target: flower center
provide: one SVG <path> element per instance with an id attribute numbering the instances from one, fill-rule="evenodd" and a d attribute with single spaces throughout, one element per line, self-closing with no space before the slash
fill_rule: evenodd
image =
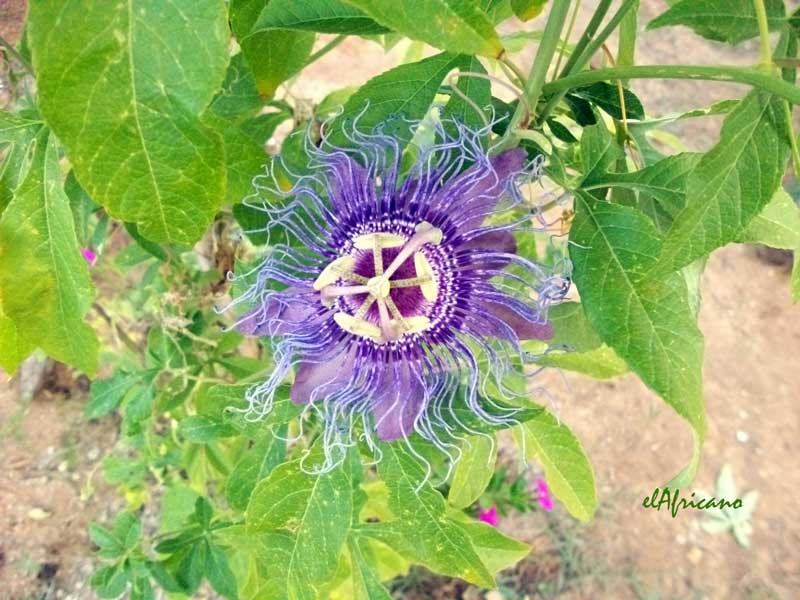
<path id="1" fill-rule="evenodd" d="M 437 277 L 426 255 L 420 251 L 426 244 L 439 245 L 442 239 L 442 231 L 425 221 L 416 226 L 414 234 L 409 238 L 397 234 L 378 232 L 361 235 L 353 240 L 353 253 L 338 258 L 325 267 L 313 284 L 314 289 L 319 291 L 322 303 L 330 307 L 338 303 L 340 311 L 334 314 L 334 320 L 341 328 L 351 334 L 370 339 L 379 344 L 396 341 L 407 335 L 420 333 L 430 328 L 431 322 L 427 315 L 421 314 L 421 307 L 434 302 L 438 295 Z"/>

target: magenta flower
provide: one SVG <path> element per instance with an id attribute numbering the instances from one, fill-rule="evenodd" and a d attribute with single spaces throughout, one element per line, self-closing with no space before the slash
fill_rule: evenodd
<path id="1" fill-rule="evenodd" d="M 282 198 L 275 206 L 268 201 L 255 207 L 266 212 L 264 231 L 273 236 L 270 253 L 257 271 L 257 284 L 236 300 L 249 308 L 236 327 L 245 334 L 273 337 L 274 370 L 266 382 L 248 390 L 249 417 L 258 418 L 271 411 L 277 389 L 294 369 L 291 399 L 318 414 L 324 428 L 325 470 L 333 467 L 360 438 L 377 451 L 374 435 L 383 442 L 407 437 L 415 432 L 445 452 L 454 446 L 439 437 L 440 432 L 452 437 L 455 425 L 465 429 L 453 406 L 465 406 L 473 415 L 496 426 L 512 426 L 516 410 L 497 406 L 480 398 L 483 380 L 480 365 L 498 381 L 516 368 L 511 360 L 522 356 L 520 340 L 551 338 L 552 329 L 546 318 L 546 306 L 566 293 L 565 280 L 517 254 L 514 230 L 531 227 L 531 207 L 527 205 L 515 220 L 494 218 L 523 203 L 516 181 L 526 174 L 526 153 L 520 148 L 490 157 L 480 144 L 485 131 L 472 131 L 453 121 L 435 126 L 442 141 L 423 151 L 414 166 L 401 165 L 402 143 L 377 128 L 371 134 L 360 133 L 354 123 L 344 132 L 353 147 L 336 147 L 326 138 L 317 146 L 307 143 L 311 174 L 296 175 L 293 189 L 283 192 L 272 173 L 267 198 Z M 361 436 L 353 431 L 357 422 L 364 423 Z"/>
<path id="2" fill-rule="evenodd" d="M 482 510 L 479 514 L 478 520 L 487 524 L 495 528 L 498 524 L 498 516 L 496 506 L 492 505 L 488 510 Z"/>
<path id="3" fill-rule="evenodd" d="M 81 248 L 81 254 L 90 265 L 93 265 L 97 258 L 97 255 L 89 248 Z"/>
<path id="4" fill-rule="evenodd" d="M 554 504 L 550 494 L 549 488 L 545 480 L 541 478 L 536 480 L 536 485 L 538 493 L 538 502 L 542 509 L 549 512 L 554 509 Z"/>

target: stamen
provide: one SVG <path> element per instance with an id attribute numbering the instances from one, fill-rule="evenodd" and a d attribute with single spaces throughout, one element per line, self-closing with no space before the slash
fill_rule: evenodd
<path id="1" fill-rule="evenodd" d="M 396 234 L 381 232 L 358 235 L 353 241 L 355 248 L 362 250 L 372 250 L 376 245 L 382 248 L 401 247 L 406 241 L 406 237 Z"/>
<path id="2" fill-rule="evenodd" d="M 432 278 L 418 277 L 413 278 L 392 280 L 389 281 L 391 289 L 397 288 L 416 287 L 428 282 L 432 280 Z"/>
<path id="3" fill-rule="evenodd" d="M 426 300 L 432 302 L 436 300 L 438 293 L 438 285 L 435 279 L 433 270 L 425 255 L 420 252 L 414 253 L 414 262 L 417 275 L 422 282 L 419 286 L 422 293 Z"/>
<path id="4" fill-rule="evenodd" d="M 363 320 L 367 314 L 369 309 L 375 301 L 376 299 L 374 296 L 370 295 L 365 300 L 359 308 L 357 312 L 353 315 L 355 319 Z"/>
<path id="5" fill-rule="evenodd" d="M 386 302 L 384 298 L 377 298 L 380 321 L 380 330 L 383 335 L 381 339 L 386 340 L 394 341 L 400 338 L 401 334 L 396 326 L 395 321 L 390 318 Z"/>
<path id="6" fill-rule="evenodd" d="M 352 256 L 346 255 L 336 259 L 324 268 L 313 284 L 313 288 L 318 291 L 334 283 L 341 278 L 351 273 L 355 265 L 355 260 Z"/>
<path id="7" fill-rule="evenodd" d="M 334 321 L 346 332 L 380 341 L 382 340 L 381 329 L 373 324 L 363 320 L 357 319 L 353 316 L 342 312 L 334 314 Z"/>
<path id="8" fill-rule="evenodd" d="M 441 229 L 435 227 L 424 221 L 416 226 L 414 235 L 406 243 L 384 273 L 384 277 L 388 278 L 397 271 L 401 265 L 421 247 L 428 243 L 435 245 L 441 243 L 443 236 Z"/>

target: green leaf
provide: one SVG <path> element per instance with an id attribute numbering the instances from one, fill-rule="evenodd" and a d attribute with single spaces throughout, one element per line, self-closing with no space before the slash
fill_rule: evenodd
<path id="1" fill-rule="evenodd" d="M 736 44 L 759 35 L 757 19 L 753 0 L 682 0 L 675 3 L 665 12 L 648 24 L 647 29 L 654 29 L 667 26 L 683 25 L 689 27 L 699 35 L 711 40 Z M 777 30 L 785 21 L 785 12 L 783 0 L 764 0 L 770 30 Z"/>
<path id="2" fill-rule="evenodd" d="M 451 52 L 471 55 L 476 54 L 497 58 L 503 53 L 503 47 L 490 19 L 473 2 L 466 0 L 407 0 L 401 3 L 388 3 L 383 0 L 346 0 L 348 4 L 357 7 L 381 25 L 402 33 L 411 38 Z"/>
<path id="3" fill-rule="evenodd" d="M 521 435 L 520 442 L 528 460 L 536 460 L 543 466 L 548 485 L 552 492 L 565 506 L 572 515 L 582 521 L 587 522 L 591 520 L 597 507 L 597 501 L 592 467 L 579 441 L 567 426 L 560 422 L 549 412 L 543 411 L 539 416 L 523 424 L 516 431 Z"/>
<path id="4" fill-rule="evenodd" d="M 570 94 L 588 101 L 618 120 L 623 118 L 622 106 L 617 85 L 605 82 L 599 82 L 571 90 Z M 627 88 L 623 88 L 623 94 L 626 118 L 640 120 L 645 118 L 644 109 L 637 96 Z"/>
<path id="5" fill-rule="evenodd" d="M 0 111 L 0 215 L 11 201 L 18 185 L 25 177 L 30 161 L 30 152 L 32 144 L 43 125 L 43 122 L 26 119 L 13 114 Z M 10 144 L 5 147 L 5 156 L 2 156 L 3 146 L 6 142 Z"/>
<path id="6" fill-rule="evenodd" d="M 718 144 L 702 158 L 689 176 L 685 208 L 678 214 L 664 241 L 664 245 L 658 268 L 664 272 L 674 271 L 734 240 L 741 235 L 748 224 L 768 203 L 780 184 L 789 154 L 788 134 L 781 100 L 765 92 L 755 90 L 743 99 L 738 107 L 725 119 Z"/>
<path id="7" fill-rule="evenodd" d="M 312 584 L 327 582 L 336 572 L 340 552 L 350 527 L 353 510 L 352 484 L 345 469 L 338 468 L 324 474 L 314 475 L 303 472 L 300 461 L 295 461 L 279 466 L 255 487 L 247 508 L 246 519 L 248 531 L 255 533 L 292 526 L 296 533 L 289 558 L 287 576 L 300 578 Z M 307 469 L 313 465 L 310 457 Z"/>
<path id="8" fill-rule="evenodd" d="M 89 524 L 89 535 L 91 540 L 99 549 L 98 556 L 103 559 L 112 560 L 122 555 L 124 551 L 123 541 L 118 538 L 112 531 L 96 523 Z"/>
<path id="9" fill-rule="evenodd" d="M 459 526 L 469 537 L 479 556 L 490 572 L 495 574 L 502 570 L 512 567 L 530 553 L 531 549 L 528 545 L 506 536 L 490 525 L 470 519 L 463 512 L 452 516 Z"/>
<path id="10" fill-rule="evenodd" d="M 367 132 L 390 117 L 398 116 L 413 120 L 420 120 L 427 114 L 442 83 L 448 73 L 454 69 L 468 69 L 472 59 L 468 57 L 442 53 L 414 63 L 405 64 L 385 72 L 371 79 L 346 101 L 342 115 L 334 122 L 332 135 L 335 143 L 348 143 L 338 130 L 337 124 L 344 124 L 358 116 L 358 127 Z M 411 139 L 412 133 L 409 126 L 403 123 L 397 123 L 396 131 L 391 132 L 406 143 Z"/>
<path id="11" fill-rule="evenodd" d="M 204 539 L 184 551 L 183 556 L 178 565 L 175 575 L 175 579 L 188 594 L 192 594 L 199 587 L 206 569 L 208 547 Z"/>
<path id="12" fill-rule="evenodd" d="M 690 175 L 701 160 L 702 155 L 697 153 L 682 153 L 664 158 L 640 170 L 626 173 L 596 173 L 590 181 L 585 181 L 582 185 L 583 189 L 590 190 L 607 187 L 627 189 L 637 192 L 635 207 L 649 216 L 660 232 L 668 230 L 675 218 L 686 207 L 686 189 Z"/>
<path id="13" fill-rule="evenodd" d="M 456 465 L 448 496 L 448 503 L 457 508 L 466 508 L 476 501 L 485 490 L 494 472 L 494 468 L 497 457 L 497 443 L 491 435 L 466 437 L 461 446 L 461 454 Z"/>
<path id="14" fill-rule="evenodd" d="M 127 393 L 140 378 L 136 375 L 122 371 L 117 371 L 110 378 L 94 381 L 91 386 L 90 399 L 84 410 L 84 415 L 89 419 L 97 419 L 110 413 L 119 407 Z"/>
<path id="15" fill-rule="evenodd" d="M 28 25 L 42 113 L 65 147 L 81 184 L 93 199 L 102 204 L 113 217 L 139 224 L 142 234 L 153 241 L 189 244 L 199 239 L 219 207 L 224 186 L 223 155 L 220 137 L 199 122 L 198 117 L 222 82 L 228 60 L 228 29 L 224 5 L 217 0 L 130 0 L 118 3 L 86 3 L 80 0 L 48 0 L 31 3 Z"/>
<path id="16" fill-rule="evenodd" d="M 628 373 L 628 366 L 613 349 L 604 344 L 597 348 L 582 352 L 573 352 L 553 351 L 542 354 L 534 358 L 535 363 L 542 366 L 559 368 L 583 374 L 596 379 L 611 379 Z"/>
<path id="17" fill-rule="evenodd" d="M 120 565 L 113 565 L 100 568 L 95 572 L 90 581 L 99 598 L 116 598 L 123 594 L 126 589 L 128 582 L 128 572 Z"/>
<path id="18" fill-rule="evenodd" d="M 794 250 L 794 265 L 791 278 L 791 292 L 793 300 L 796 302 L 800 301 L 800 246 Z"/>
<path id="19" fill-rule="evenodd" d="M 125 484 L 130 487 L 134 487 L 143 481 L 147 473 L 146 467 L 141 461 L 110 455 L 103 462 L 103 473 L 106 480 L 110 485 Z"/>
<path id="20" fill-rule="evenodd" d="M 705 425 L 702 395 L 702 366 L 703 340 L 689 303 L 686 282 L 681 274 L 675 273 L 656 279 L 648 276 L 661 250 L 661 241 L 651 221 L 634 209 L 598 201 L 583 191 L 576 194 L 576 213 L 570 236 L 574 275 L 586 314 L 594 329 L 607 344 L 619 354 L 647 385 L 658 393 L 702 435 Z"/>
<path id="21" fill-rule="evenodd" d="M 736 241 L 744 243 L 760 243 L 775 248 L 793 250 L 800 247 L 800 211 L 794 199 L 782 188 L 778 188 L 769 203 L 748 225 Z"/>
<path id="22" fill-rule="evenodd" d="M 259 565 L 262 569 L 261 578 L 266 580 L 266 584 L 260 589 L 257 597 L 261 600 L 317 600 L 318 594 L 296 562 L 297 536 L 286 530 L 275 530 L 266 533 L 259 538 L 260 544 L 257 550 L 257 557 Z"/>
<path id="23" fill-rule="evenodd" d="M 44 130 L 38 137 L 31 166 L 10 204 L 0 218 L 0 298 L 1 312 L 14 326 L 0 324 L 0 331 L 5 338 L 10 338 L 10 356 L 3 359 L 3 363 L 18 363 L 19 353 L 38 345 L 51 357 L 74 366 L 92 376 L 97 369 L 98 343 L 95 334 L 83 319 L 91 304 L 94 293 L 86 262 L 79 252 L 70 206 L 62 187 L 55 139 Z M 2 355 L 7 352 L 4 344 Z"/>
<path id="24" fill-rule="evenodd" d="M 299 2 L 292 0 L 270 0 L 267 5 L 261 12 L 253 27 L 253 33 L 271 29 L 280 29 L 356 35 L 374 35 L 389 32 L 389 29 L 377 23 L 358 9 L 338 0 L 306 0 Z"/>
<path id="25" fill-rule="evenodd" d="M 254 27 L 260 13 L 265 6 L 264 0 L 231 0 L 230 9 L 231 26 L 239 42 L 245 61 L 254 75 L 257 89 L 263 97 L 268 98 L 273 96 L 279 85 L 294 75 L 304 66 L 312 51 L 315 39 L 314 33 L 279 29 L 259 29 Z"/>
<path id="26" fill-rule="evenodd" d="M 236 428 L 220 419 L 201 415 L 194 415 L 182 419 L 178 428 L 178 433 L 184 437 L 188 442 L 199 444 L 206 444 L 222 438 L 231 437 L 238 433 Z"/>
<path id="27" fill-rule="evenodd" d="M 207 546 L 205 572 L 206 577 L 214 590 L 219 594 L 229 600 L 236 600 L 238 597 L 237 581 L 230 567 L 227 557 L 222 549 L 215 545 L 211 544 L 206 540 Z"/>
<path id="28" fill-rule="evenodd" d="M 524 21 L 531 20 L 540 14 L 549 0 L 511 0 L 511 6 L 515 16 Z"/>
<path id="29" fill-rule="evenodd" d="M 35 349 L 35 345 L 24 339 L 20 335 L 15 322 L 5 314 L 2 304 L 2 298 L 0 294 L 0 367 L 8 373 L 13 374 L 19 366 L 31 353 Z"/>
<path id="30" fill-rule="evenodd" d="M 255 442 L 252 447 L 248 449 L 236 464 L 226 483 L 225 492 L 226 497 L 233 508 L 240 510 L 246 509 L 252 493 L 257 484 L 279 465 L 285 456 L 286 446 L 284 439 L 286 435 L 286 427 L 284 426 L 274 433 L 268 432 Z"/>
<path id="31" fill-rule="evenodd" d="M 232 57 L 228 66 L 222 88 L 217 94 L 210 105 L 209 110 L 219 117 L 233 122 L 240 123 L 247 119 L 256 117 L 264 105 L 264 101 L 257 89 L 254 75 L 246 63 L 243 53 L 239 52 Z"/>
<path id="32" fill-rule="evenodd" d="M 391 546 L 410 560 L 421 563 L 439 573 L 460 578 L 483 587 L 494 587 L 494 580 L 482 562 L 464 531 L 446 516 L 446 503 L 440 493 L 425 482 L 425 471 L 419 459 L 406 452 L 400 444 L 382 444 L 383 457 L 378 467 L 379 474 L 389 489 L 389 508 L 397 519 L 389 524 L 402 539 L 404 548 Z"/>
<path id="33" fill-rule="evenodd" d="M 348 544 L 349 555 L 351 560 L 354 600 L 393 600 L 388 591 L 381 583 L 377 575 L 367 562 L 360 544 L 357 540 L 351 540 Z"/>
<path id="34" fill-rule="evenodd" d="M 600 123 L 596 125 L 587 127 L 583 130 L 580 147 L 583 168 L 584 182 L 590 183 L 609 170 L 616 161 L 624 157 L 624 153 L 620 147 L 610 135 L 604 124 Z"/>

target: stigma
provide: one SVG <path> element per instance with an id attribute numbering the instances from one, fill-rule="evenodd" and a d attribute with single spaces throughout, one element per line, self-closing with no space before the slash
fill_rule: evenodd
<path id="1" fill-rule="evenodd" d="M 337 310 L 333 317 L 334 321 L 342 330 L 380 345 L 401 340 L 406 336 L 422 333 L 433 325 L 425 309 L 435 303 L 439 295 L 439 284 L 436 271 L 425 252 L 425 245 L 438 246 L 444 237 L 441 230 L 424 221 L 417 225 L 410 237 L 388 232 L 373 232 L 357 236 L 352 241 L 352 252 L 335 259 L 324 268 L 312 285 L 320 294 L 320 300 L 326 307 Z"/>

